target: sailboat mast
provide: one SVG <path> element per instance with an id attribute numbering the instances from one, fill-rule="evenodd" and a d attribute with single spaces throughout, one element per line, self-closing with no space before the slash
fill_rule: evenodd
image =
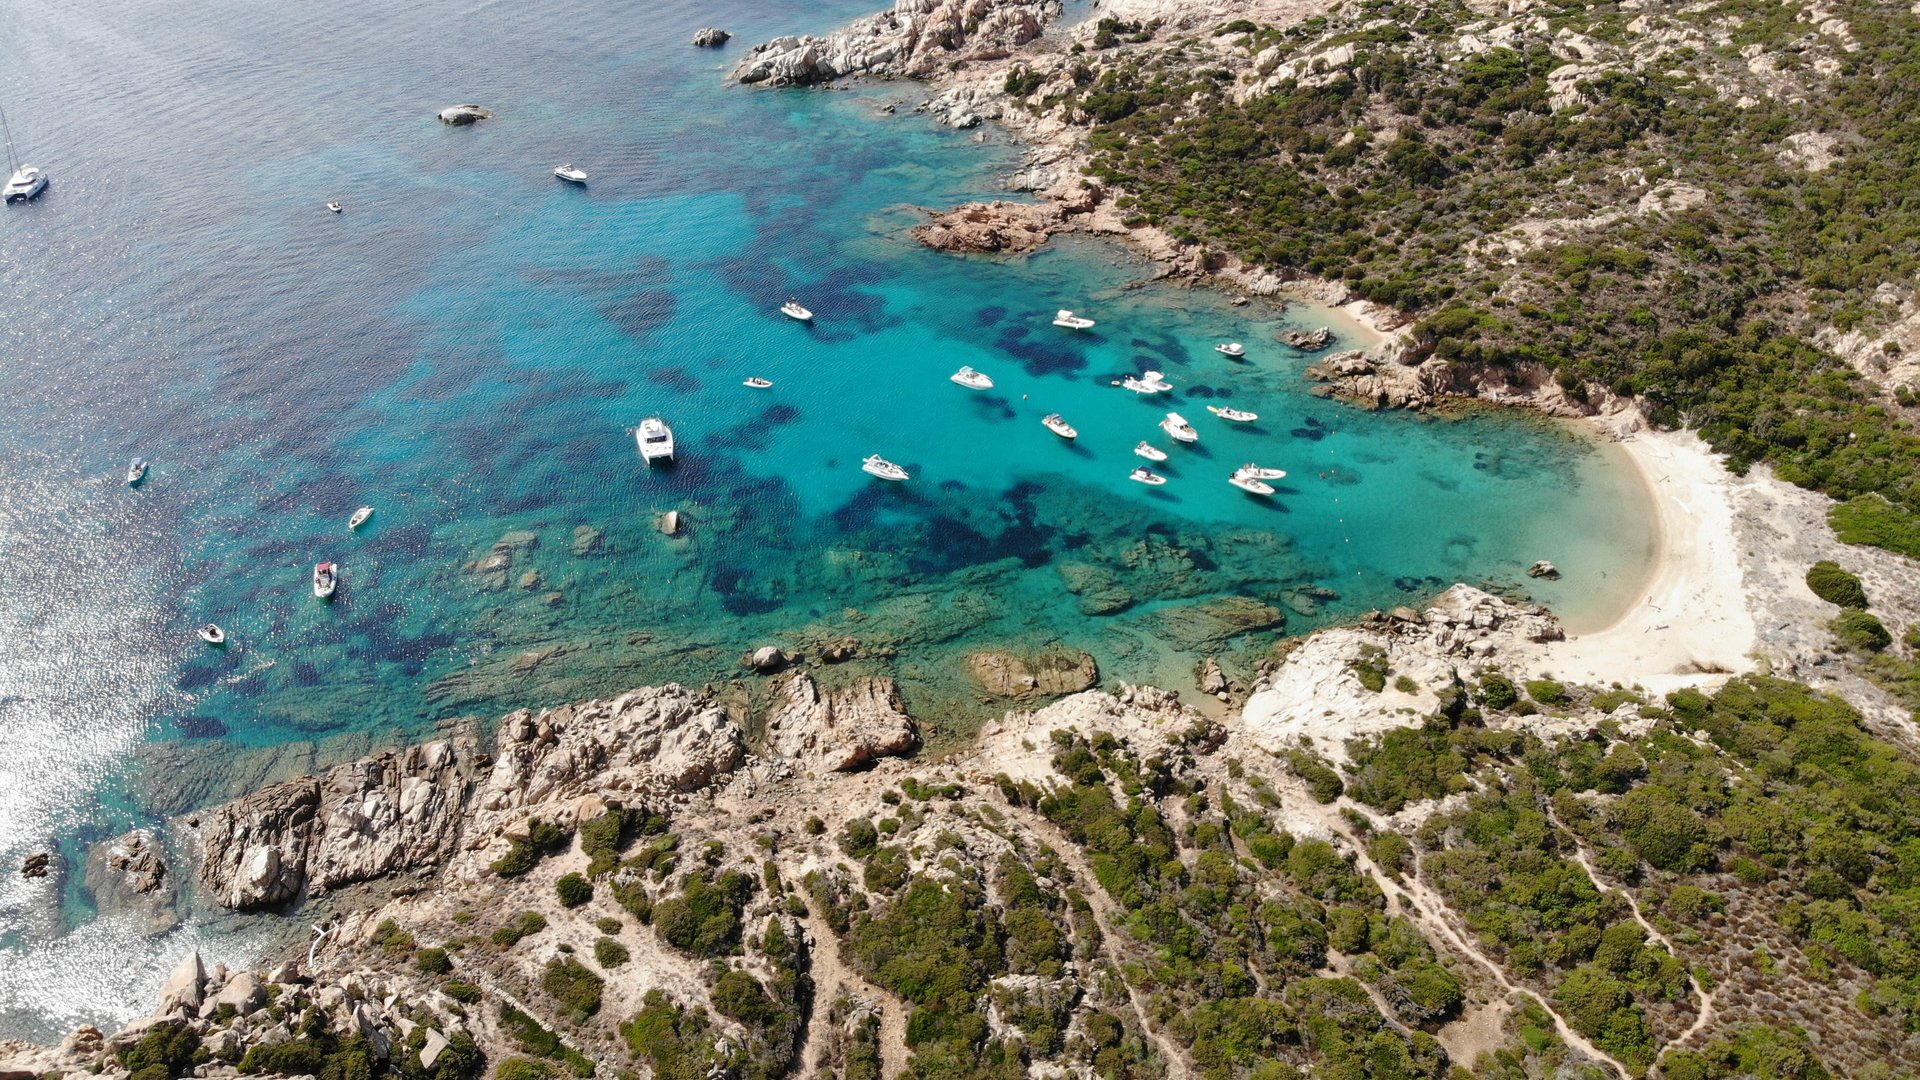
<path id="1" fill-rule="evenodd" d="M 0 133 L 4 133 L 4 138 L 7 156 L 7 166 L 9 175 L 17 171 L 18 166 L 15 157 L 14 147 L 11 138 L 10 125 L 7 123 L 3 107 L 0 107 Z"/>

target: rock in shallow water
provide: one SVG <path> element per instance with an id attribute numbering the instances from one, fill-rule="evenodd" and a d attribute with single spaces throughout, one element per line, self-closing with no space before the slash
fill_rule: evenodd
<path id="1" fill-rule="evenodd" d="M 1022 700 L 1037 697 L 1061 696 L 1089 689 L 1097 683 L 1098 671 L 1094 658 L 1085 652 L 1054 650 L 1028 660 L 1010 653 L 993 651 L 972 653 L 968 660 L 970 676 L 985 691 L 996 696 Z"/>
<path id="2" fill-rule="evenodd" d="M 693 45 L 699 47 L 717 47 L 725 44 L 732 36 L 729 32 L 719 28 L 708 27 L 698 30 L 691 41 Z"/>
<path id="3" fill-rule="evenodd" d="M 454 126 L 467 126 L 483 119 L 491 119 L 494 114 L 489 110 L 474 104 L 461 104 L 442 109 L 437 115 L 440 122 Z"/>
<path id="4" fill-rule="evenodd" d="M 102 914 L 130 917 L 146 935 L 162 933 L 179 923 L 179 915 L 175 908 L 172 884 L 153 835 L 145 830 L 137 830 L 94 845 L 87 860 L 84 877 L 87 888 Z"/>

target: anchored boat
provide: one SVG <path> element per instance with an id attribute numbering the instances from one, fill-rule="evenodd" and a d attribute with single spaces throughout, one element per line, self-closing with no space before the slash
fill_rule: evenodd
<path id="1" fill-rule="evenodd" d="M 1072 311 L 1065 309 L 1059 309 L 1052 324 L 1059 327 L 1077 330 L 1089 329 L 1095 325 L 1095 320 L 1077 316 Z"/>
<path id="2" fill-rule="evenodd" d="M 904 468 L 877 455 L 870 455 L 863 461 L 862 470 L 880 479 L 899 482 L 909 480 L 909 475 Z"/>
<path id="3" fill-rule="evenodd" d="M 1225 420 L 1242 423 L 1256 421 L 1259 416 L 1255 413 L 1228 407 L 1208 405 L 1207 411 Z"/>
<path id="4" fill-rule="evenodd" d="M 672 431 L 664 421 L 656 417 L 650 417 L 642 421 L 635 433 L 636 441 L 644 460 L 650 465 L 657 460 L 673 460 L 675 452 L 675 443 Z"/>
<path id="5" fill-rule="evenodd" d="M 338 571 L 335 563 L 329 562 L 315 563 L 312 576 L 312 587 L 314 595 L 321 599 L 330 599 L 335 593 L 338 582 Z"/>
<path id="6" fill-rule="evenodd" d="M 1167 460 L 1168 456 L 1165 452 L 1145 441 L 1140 441 L 1133 450 L 1136 455 L 1155 462 L 1163 462 Z"/>
<path id="7" fill-rule="evenodd" d="M 1160 428 L 1177 441 L 1187 443 L 1196 443 L 1199 439 L 1198 433 L 1185 418 L 1176 412 L 1170 412 L 1160 424 Z"/>
<path id="8" fill-rule="evenodd" d="M 950 377 L 950 381 L 971 389 L 984 390 L 993 388 L 994 384 L 991 378 L 968 366 L 964 366 Z"/>
<path id="9" fill-rule="evenodd" d="M 1155 473 L 1145 467 L 1139 467 L 1132 470 L 1129 478 L 1134 481 L 1153 486 L 1165 485 L 1167 478 Z"/>
<path id="10" fill-rule="evenodd" d="M 1064 439 L 1073 440 L 1077 438 L 1077 430 L 1067 423 L 1059 413 L 1052 413 L 1042 418 L 1042 424 L 1054 433 Z"/>
<path id="11" fill-rule="evenodd" d="M 797 298 L 791 298 L 781 306 L 780 311 L 789 317 L 801 322 L 810 322 L 814 317 L 811 311 L 798 303 Z"/>

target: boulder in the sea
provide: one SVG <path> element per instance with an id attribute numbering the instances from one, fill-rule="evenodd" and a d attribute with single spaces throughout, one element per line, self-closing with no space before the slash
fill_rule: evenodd
<path id="1" fill-rule="evenodd" d="M 454 126 L 465 126 L 473 124 L 480 120 L 492 118 L 494 114 L 489 110 L 474 104 L 461 104 L 441 109 L 437 115 L 440 122 Z"/>
<path id="2" fill-rule="evenodd" d="M 732 36 L 728 31 L 714 27 L 706 27 L 697 31 L 692 40 L 693 45 L 699 47 L 718 47 L 724 45 Z"/>
<path id="3" fill-rule="evenodd" d="M 971 203 L 932 215 L 930 222 L 912 229 L 913 237 L 936 251 L 1021 254 L 1037 249 L 1063 227 L 1060 212 L 1051 206 L 997 201 L 987 203 Z"/>
<path id="4" fill-rule="evenodd" d="M 163 933 L 179 923 L 171 882 L 153 835 L 145 830 L 136 830 L 91 847 L 83 878 L 100 912 L 131 919 L 147 934 Z"/>
<path id="5" fill-rule="evenodd" d="M 744 665 L 762 673 L 770 673 L 782 669 L 794 659 L 779 647 L 769 645 L 757 649 L 746 658 Z"/>
<path id="6" fill-rule="evenodd" d="M 1197 687 L 1202 693 L 1213 695 L 1227 693 L 1229 684 L 1216 658 L 1209 656 L 1200 664 L 1196 681 Z"/>
<path id="7" fill-rule="evenodd" d="M 838 640 L 824 643 L 818 647 L 818 656 L 822 663 L 831 664 L 843 663 L 852 660 L 859 654 L 860 644 L 855 638 L 843 638 Z"/>
<path id="8" fill-rule="evenodd" d="M 1560 573 L 1552 562 L 1545 560 L 1541 560 L 1534 563 L 1526 572 L 1530 578 L 1543 578 L 1551 580 L 1560 578 Z"/>
<path id="9" fill-rule="evenodd" d="M 1118 573 L 1097 563 L 1069 562 L 1058 565 L 1058 572 L 1067 590 L 1078 597 L 1078 605 L 1082 614 L 1091 615 L 1111 614 L 1127 609 L 1137 602 L 1137 597 L 1122 584 Z"/>
<path id="10" fill-rule="evenodd" d="M 968 659 L 969 674 L 982 689 L 993 696 L 1022 700 L 1038 697 L 1056 697 L 1087 690 L 1097 684 L 1098 668 L 1092 656 L 1076 650 L 1050 649 L 1029 658 L 1002 651 L 984 651 L 971 654 Z"/>
<path id="11" fill-rule="evenodd" d="M 768 748 L 781 756 L 805 762 L 822 771 L 851 771 L 879 758 L 909 754 L 920 745 L 914 721 L 904 713 L 895 682 L 884 678 L 859 678 L 845 686 L 824 691 L 806 674 L 795 673 L 787 678 L 783 688 L 786 700 L 767 721 Z"/>
<path id="12" fill-rule="evenodd" d="M 1285 332 L 1280 335 L 1282 341 L 1293 348 L 1304 351 L 1316 351 L 1327 347 L 1332 343 L 1333 335 L 1331 328 L 1322 326 L 1313 330 L 1294 329 Z"/>
<path id="13" fill-rule="evenodd" d="M 680 513 L 676 510 L 669 510 L 658 517 L 658 527 L 660 532 L 667 536 L 677 536 L 681 530 L 682 520 Z"/>
<path id="14" fill-rule="evenodd" d="M 21 872 L 24 877 L 31 878 L 44 878 L 49 875 L 52 858 L 51 852 L 39 852 L 28 855 L 23 862 Z"/>

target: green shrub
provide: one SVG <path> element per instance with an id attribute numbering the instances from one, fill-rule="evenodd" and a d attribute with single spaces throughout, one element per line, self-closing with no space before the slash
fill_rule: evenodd
<path id="1" fill-rule="evenodd" d="M 1395 677 L 1393 685 L 1397 691 L 1407 694 L 1417 694 L 1420 688 L 1418 683 L 1410 677 L 1404 674 Z"/>
<path id="2" fill-rule="evenodd" d="M 1839 539 L 1850 544 L 1875 546 L 1920 559 L 1920 514 L 1899 508 L 1877 493 L 1866 493 L 1853 498 L 1830 509 L 1827 520 Z"/>
<path id="3" fill-rule="evenodd" d="M 503 947 L 511 947 L 527 936 L 538 933 L 546 928 L 547 923 L 543 915 L 533 911 L 523 911 L 511 921 L 495 930 L 490 938 L 494 943 Z"/>
<path id="4" fill-rule="evenodd" d="M 603 937 L 596 940 L 594 948 L 595 959 L 602 969 L 612 969 L 620 966 L 628 961 L 630 954 L 626 946 L 611 937 Z"/>
<path id="5" fill-rule="evenodd" d="M 737 872 L 729 872 L 715 878 L 709 870 L 702 869 L 688 876 L 679 894 L 662 900 L 652 907 L 652 923 L 661 936 L 675 947 L 696 956 L 709 957 L 728 955 L 736 949 L 741 933 L 741 911 L 755 889 L 753 877 Z"/>
<path id="6" fill-rule="evenodd" d="M 482 998 L 482 992 L 478 986 L 464 981 L 456 980 L 450 980 L 442 985 L 441 989 L 446 995 L 456 1001 L 466 1004 L 475 1004 Z"/>
<path id="7" fill-rule="evenodd" d="M 846 823 L 837 844 L 845 854 L 854 859 L 864 859 L 871 855 L 877 847 L 879 839 L 879 831 L 868 818 L 855 818 Z"/>
<path id="8" fill-rule="evenodd" d="M 1323 804 L 1332 803 L 1343 793 L 1345 785 L 1338 773 L 1316 756 L 1301 750 L 1289 751 L 1287 756 L 1289 771 L 1308 784 L 1313 798 Z"/>
<path id="9" fill-rule="evenodd" d="M 601 1004 L 604 981 L 571 956 L 562 956 L 550 960 L 544 970 L 542 984 L 546 991 L 567 1009 L 569 1017 L 576 1023 L 584 1021 L 598 1012 Z"/>
<path id="10" fill-rule="evenodd" d="M 493 872 L 504 878 L 519 877 L 530 871 L 544 856 L 564 850 L 571 839 L 571 833 L 539 818 L 531 818 L 528 824 L 528 839 L 511 841 L 509 851 L 490 866 Z"/>
<path id="11" fill-rule="evenodd" d="M 1851 609 L 1842 612 L 1828 624 L 1840 645 L 1853 650 L 1867 652 L 1881 652 L 1892 644 L 1892 636 L 1878 618 L 1863 610 Z"/>
<path id="12" fill-rule="evenodd" d="M 495 1073 L 495 1080 L 552 1080 L 554 1073 L 552 1066 L 547 1062 L 531 1058 L 517 1057 L 501 1062 Z"/>
<path id="13" fill-rule="evenodd" d="M 1546 679 L 1526 681 L 1524 685 L 1529 696 L 1535 701 L 1544 705 L 1558 705 L 1566 703 L 1569 699 L 1566 687 L 1557 681 Z"/>
<path id="14" fill-rule="evenodd" d="M 1814 594 L 1821 599 L 1845 608 L 1862 609 L 1868 607 L 1868 600 L 1863 586 L 1859 578 L 1833 562 L 1824 560 L 1815 563 L 1806 573 L 1806 583 Z"/>
<path id="15" fill-rule="evenodd" d="M 594 894 L 594 887 L 585 877 L 578 873 L 569 873 L 556 880 L 556 893 L 562 906 L 571 909 L 582 905 L 590 901 Z"/>
<path id="16" fill-rule="evenodd" d="M 418 950 L 415 956 L 416 967 L 422 972 L 429 974 L 448 974 L 452 969 L 452 962 L 446 949 L 435 947 Z"/>
<path id="17" fill-rule="evenodd" d="M 623 930 L 623 924 L 615 917 L 607 916 L 596 920 L 595 926 L 603 935 L 616 936 Z"/>
<path id="18" fill-rule="evenodd" d="M 403 957 L 412 953 L 417 945 L 413 935 L 401 929 L 393 919 L 382 920 L 375 930 L 374 941 L 388 957 Z"/>
<path id="19" fill-rule="evenodd" d="M 131 1047 L 120 1051 L 118 1056 L 129 1072 L 165 1080 L 191 1074 L 195 1064 L 195 1054 L 199 1047 L 199 1038 L 186 1024 L 178 1021 L 164 1021 L 153 1026 Z"/>
<path id="20" fill-rule="evenodd" d="M 1478 689 L 1480 701 L 1486 707 L 1498 710 L 1504 710 L 1513 706 L 1519 699 L 1519 691 L 1513 682 L 1501 672 L 1491 670 L 1481 677 Z"/>

